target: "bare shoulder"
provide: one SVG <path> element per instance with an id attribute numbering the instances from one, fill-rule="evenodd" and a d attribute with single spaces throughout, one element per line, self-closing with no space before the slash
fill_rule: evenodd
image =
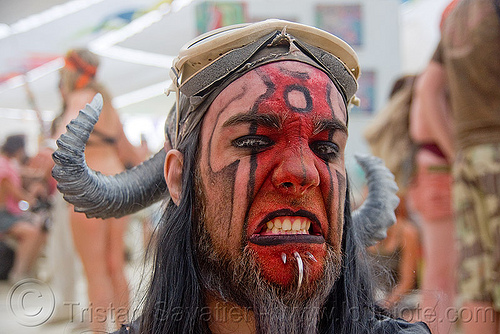
<path id="1" fill-rule="evenodd" d="M 403 235 L 405 239 L 419 239 L 420 233 L 418 229 L 414 224 L 410 222 L 405 222 L 407 223 L 403 224 L 402 229 Z"/>

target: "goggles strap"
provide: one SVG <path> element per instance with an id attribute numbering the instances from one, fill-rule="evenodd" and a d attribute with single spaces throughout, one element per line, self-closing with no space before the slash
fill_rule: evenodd
<path id="1" fill-rule="evenodd" d="M 355 79 L 343 62 L 335 56 L 317 47 L 313 46 L 301 41 L 286 33 L 285 29 L 282 31 L 276 31 L 261 38 L 255 42 L 249 44 L 239 48 L 234 49 L 224 54 L 214 61 L 200 70 L 179 86 L 181 93 L 189 97 L 203 97 L 212 91 L 214 87 L 219 86 L 221 82 L 235 72 L 240 71 L 244 72 L 256 64 L 262 65 L 264 63 L 280 59 L 280 54 L 276 54 L 275 56 L 268 59 L 258 59 L 254 62 L 250 62 L 253 56 L 265 48 L 282 44 L 288 43 L 290 46 L 289 54 L 294 49 L 298 50 L 311 60 L 307 62 L 327 73 L 337 87 L 341 94 L 346 105 L 349 103 L 348 96 L 353 96 L 357 89 L 357 84 Z"/>
<path id="2" fill-rule="evenodd" d="M 170 73 L 171 78 L 173 82 L 175 82 L 176 101 L 175 105 L 176 105 L 175 136 L 174 148 L 175 147 L 177 147 L 179 134 L 180 114 L 180 95 L 179 78 L 179 74 L 177 70 L 173 67 L 172 66 Z"/>
<path id="3" fill-rule="evenodd" d="M 274 32 L 261 38 L 255 42 L 230 51 L 223 55 L 207 66 L 200 70 L 187 80 L 180 86 L 180 89 L 183 94 L 187 96 L 193 96 L 198 95 L 203 91 L 213 86 L 220 81 L 225 78 L 247 62 L 246 61 L 260 49 L 270 42 L 276 36 L 277 32 Z"/>

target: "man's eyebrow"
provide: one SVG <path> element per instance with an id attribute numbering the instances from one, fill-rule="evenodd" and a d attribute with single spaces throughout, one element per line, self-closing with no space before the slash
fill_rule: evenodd
<path id="1" fill-rule="evenodd" d="M 282 122 L 281 118 L 277 115 L 273 114 L 257 114 L 241 113 L 231 117 L 223 123 L 222 127 L 227 127 L 241 124 L 254 123 L 258 125 L 270 128 L 274 128 L 279 129 L 282 127 Z"/>
<path id="2" fill-rule="evenodd" d="M 313 133 L 316 134 L 326 130 L 339 130 L 347 134 L 348 132 L 347 126 L 339 120 L 337 119 L 322 119 L 314 122 L 314 129 Z"/>

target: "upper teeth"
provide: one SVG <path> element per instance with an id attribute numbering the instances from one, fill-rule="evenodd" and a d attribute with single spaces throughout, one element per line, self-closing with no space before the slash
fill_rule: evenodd
<path id="1" fill-rule="evenodd" d="M 266 232 L 270 232 L 274 234 L 284 233 L 303 234 L 307 234 L 310 227 L 311 223 L 308 219 L 304 218 L 276 218 L 270 221 L 266 222 L 267 228 Z"/>

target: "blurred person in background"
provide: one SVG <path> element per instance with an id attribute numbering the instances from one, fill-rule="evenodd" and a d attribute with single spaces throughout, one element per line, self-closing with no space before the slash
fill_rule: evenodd
<path id="1" fill-rule="evenodd" d="M 500 289 L 500 87 L 500 0 L 458 0 L 451 3 L 443 16 L 441 28 L 441 40 L 427 68 L 428 84 L 422 85 L 422 100 L 429 115 L 448 115 L 446 97 L 449 93 L 450 108 L 455 130 L 454 142 L 455 154 L 448 147 L 443 148 L 449 162 L 453 161 L 453 207 L 455 215 L 459 251 L 458 272 L 458 293 L 463 304 L 461 310 L 467 310 L 471 317 L 462 321 L 463 333 L 499 333 Z M 447 126 L 447 122 L 435 122 L 431 125 L 438 126 Z M 441 136 L 449 135 L 444 128 L 439 131 Z M 444 253 L 449 263 L 450 253 Z"/>
<path id="2" fill-rule="evenodd" d="M 377 276 L 382 294 L 380 303 L 394 312 L 411 310 L 417 306 L 413 297 L 417 282 L 418 269 L 421 258 L 420 226 L 418 221 L 413 221 L 413 213 L 408 211 L 408 194 L 411 187 L 415 173 L 416 146 L 411 137 L 409 128 L 410 120 L 410 114 L 413 98 L 416 75 L 401 75 L 393 83 L 388 100 L 385 105 L 376 115 L 370 124 L 365 128 L 364 135 L 373 154 L 383 159 L 385 163 L 394 175 L 399 188 L 398 195 L 401 201 L 396 211 L 396 224 L 388 229 L 386 238 L 368 249 L 376 262 Z"/>
<path id="3" fill-rule="evenodd" d="M 381 267 L 376 277 L 379 282 L 378 292 L 380 290 L 379 302 L 382 306 L 396 313 L 399 309 L 407 311 L 416 307 L 413 297 L 417 284 L 417 276 L 421 250 L 419 230 L 410 219 L 407 211 L 405 198 L 400 196 L 400 203 L 396 211 L 396 223 L 387 230 L 387 237 L 368 249 L 377 266 Z"/>
<path id="4" fill-rule="evenodd" d="M 25 135 L 13 135 L 7 137 L 1 149 L 0 162 L 0 233 L 10 236 L 17 241 L 14 264 L 9 275 L 10 282 L 16 282 L 23 278 L 31 276 L 34 263 L 39 255 L 45 239 L 45 234 L 42 229 L 40 222 L 35 221 L 33 216 L 29 216 L 24 213 L 27 209 L 36 205 L 39 187 L 31 187 L 32 192 L 28 192 L 23 186 L 21 169 L 27 158 L 25 150 Z"/>
<path id="5" fill-rule="evenodd" d="M 59 87 L 63 102 L 63 111 L 54 121 L 53 127 L 56 138 L 65 131 L 66 126 L 93 97 L 97 92 L 104 96 L 104 103 L 100 117 L 87 143 L 85 158 L 88 165 L 95 170 L 105 174 L 115 174 L 140 163 L 146 158 L 147 147 L 137 147 L 132 145 L 127 138 L 117 112 L 111 104 L 112 99 L 107 91 L 95 78 L 99 63 L 98 56 L 85 49 L 73 49 L 68 52 L 65 58 L 65 66 L 61 69 Z M 118 323 L 127 321 L 129 302 L 129 292 L 128 283 L 124 273 L 125 259 L 124 233 L 127 227 L 127 218 L 96 219 L 89 219 L 82 213 L 74 212 L 71 205 L 70 219 L 75 247 L 80 256 L 87 279 L 88 297 L 91 307 L 90 328 L 95 331 L 104 330 L 107 311 L 113 311 Z"/>
<path id="6" fill-rule="evenodd" d="M 55 179 L 52 177 L 51 173 L 54 163 L 52 159 L 52 154 L 54 150 L 55 141 L 48 138 L 44 138 L 36 155 L 30 159 L 29 166 L 37 169 L 39 177 L 36 182 L 45 185 L 46 192 L 43 203 L 45 212 L 49 217 L 47 241 L 44 251 L 46 256 L 43 268 L 40 277 L 50 285 L 55 298 L 55 308 L 49 321 L 53 322 L 62 320 L 71 317 L 71 312 L 68 312 L 68 307 L 66 303 L 78 300 L 76 294 L 77 278 L 81 276 L 80 263 L 77 258 L 72 239 L 68 207 L 61 193 L 57 191 Z M 60 268 L 64 268 L 63 272 Z"/>
<path id="7" fill-rule="evenodd" d="M 431 64 L 417 79 L 410 114 L 410 134 L 413 141 L 417 144 L 416 161 L 416 172 L 410 192 L 411 204 L 418 218 L 422 231 L 423 253 L 424 264 L 421 287 L 422 295 L 422 309 L 436 314 L 436 318 L 444 321 L 436 321 L 432 319 L 424 319 L 434 333 L 449 333 L 452 323 L 446 316 L 446 310 L 454 305 L 456 260 L 455 227 L 452 209 L 451 190 L 452 183 L 451 164 L 454 155 L 452 134 L 453 130 L 451 115 L 446 107 L 438 108 L 429 104 L 429 95 L 436 94 L 435 88 L 441 83 L 433 75 L 434 68 Z M 448 100 L 444 95 L 439 103 L 447 106 Z"/>

